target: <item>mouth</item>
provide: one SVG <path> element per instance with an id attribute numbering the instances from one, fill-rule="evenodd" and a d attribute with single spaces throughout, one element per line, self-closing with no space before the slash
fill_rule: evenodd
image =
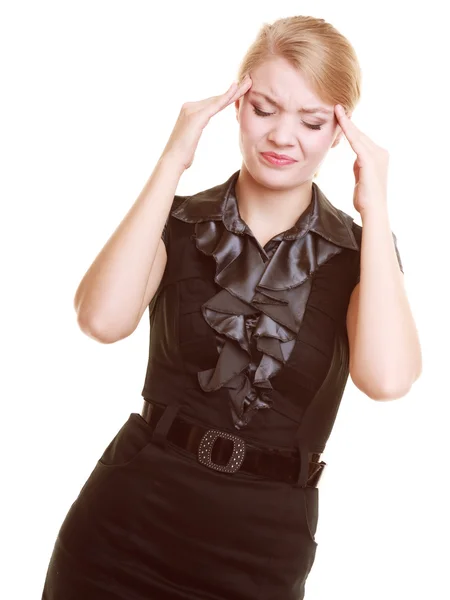
<path id="1" fill-rule="evenodd" d="M 261 152 L 261 154 L 266 160 L 272 164 L 275 164 L 280 166 L 294 163 L 298 161 L 287 155 L 274 153 L 275 152 Z"/>
<path id="2" fill-rule="evenodd" d="M 273 152 L 263 152 L 263 154 L 272 156 L 278 159 L 281 159 L 294 161 L 296 160 L 292 157 L 288 155 L 280 154 Z"/>

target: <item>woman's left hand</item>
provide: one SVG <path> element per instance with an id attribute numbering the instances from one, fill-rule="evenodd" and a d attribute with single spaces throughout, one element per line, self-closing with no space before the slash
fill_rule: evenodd
<path id="1" fill-rule="evenodd" d="M 353 168 L 355 179 L 355 188 L 353 198 L 354 207 L 361 214 L 367 210 L 387 209 L 387 181 L 389 161 L 389 154 L 387 150 L 377 145 L 354 124 L 340 105 L 335 105 L 335 111 L 339 125 L 357 156 Z"/>

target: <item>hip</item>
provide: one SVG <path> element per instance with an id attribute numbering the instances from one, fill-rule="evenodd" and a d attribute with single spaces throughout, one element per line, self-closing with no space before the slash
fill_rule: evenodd
<path id="1" fill-rule="evenodd" d="M 85 561 L 125 560 L 156 569 L 158 579 L 167 572 L 167 581 L 177 581 L 201 589 L 236 595 L 236 589 L 252 589 L 255 598 L 297 598 L 314 561 L 317 545 L 315 534 L 318 522 L 318 487 L 297 487 L 285 482 L 272 481 L 247 473 L 225 473 L 213 470 L 198 462 L 193 455 L 169 443 L 164 448 L 153 442 L 148 424 L 139 413 L 132 413 L 105 449 L 72 506 L 58 537 Z"/>

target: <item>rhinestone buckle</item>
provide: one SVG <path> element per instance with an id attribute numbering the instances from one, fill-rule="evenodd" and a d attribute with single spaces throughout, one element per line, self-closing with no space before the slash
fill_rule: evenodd
<path id="1" fill-rule="evenodd" d="M 218 430 L 210 429 L 203 436 L 200 442 L 198 450 L 198 459 L 200 463 L 205 465 L 212 469 L 223 472 L 232 473 L 238 471 L 241 466 L 245 456 L 245 442 L 239 437 L 229 433 Z M 220 465 L 212 461 L 212 452 L 215 441 L 220 437 L 233 441 L 233 450 L 230 459 L 226 465 Z"/>

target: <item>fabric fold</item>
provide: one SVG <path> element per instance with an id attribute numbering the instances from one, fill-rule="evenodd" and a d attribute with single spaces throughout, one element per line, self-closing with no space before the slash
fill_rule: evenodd
<path id="1" fill-rule="evenodd" d="M 213 258 L 216 264 L 215 281 L 221 288 L 215 295 L 202 305 L 202 314 L 205 320 L 223 341 L 216 367 L 198 373 L 199 384 L 204 391 L 213 392 L 222 387 L 228 389 L 234 426 L 238 429 L 247 425 L 256 411 L 271 408 L 273 401 L 273 389 L 270 381 L 287 362 L 294 347 L 304 315 L 315 271 L 344 248 L 359 249 L 351 229 L 352 218 L 331 205 L 313 182 L 311 202 L 293 227 L 274 238 L 279 244 L 269 260 L 240 216 L 234 189 L 239 170 L 226 183 L 186 199 L 172 214 L 177 218 L 189 222 L 195 222 L 195 242 L 197 249 L 205 255 Z"/>

